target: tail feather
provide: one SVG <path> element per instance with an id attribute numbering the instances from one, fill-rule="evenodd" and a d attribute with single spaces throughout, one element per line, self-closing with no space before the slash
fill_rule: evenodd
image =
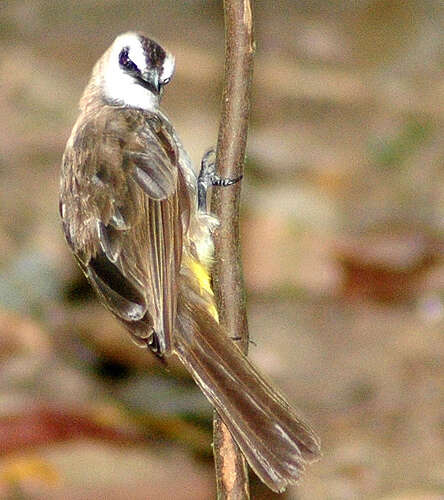
<path id="1" fill-rule="evenodd" d="M 229 429 L 251 467 L 263 482 L 274 491 L 283 491 L 288 485 L 298 480 L 306 464 L 318 458 L 320 454 L 320 443 L 313 431 L 296 413 L 283 398 L 261 377 L 248 360 L 226 336 L 212 316 L 201 307 L 179 300 L 178 320 L 175 351 Z"/>

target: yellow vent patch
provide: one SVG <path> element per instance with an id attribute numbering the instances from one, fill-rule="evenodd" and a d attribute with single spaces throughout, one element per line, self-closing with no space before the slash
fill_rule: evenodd
<path id="1" fill-rule="evenodd" d="M 187 256 L 185 265 L 190 269 L 193 275 L 196 279 L 198 281 L 201 292 L 204 291 L 208 293 L 211 297 L 215 296 L 211 287 L 211 280 L 209 272 L 201 263 Z M 208 307 L 208 311 L 215 320 L 219 322 L 218 313 L 215 304 L 212 302 Z"/>

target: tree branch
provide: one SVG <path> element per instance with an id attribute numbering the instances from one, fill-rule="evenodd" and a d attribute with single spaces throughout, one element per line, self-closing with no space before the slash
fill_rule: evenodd
<path id="1" fill-rule="evenodd" d="M 243 169 L 247 136 L 254 49 L 252 12 L 250 0 L 224 0 L 225 32 L 225 70 L 221 120 L 218 137 L 216 165 L 218 174 L 224 178 L 237 178 L 243 175 Z M 248 329 L 246 311 L 246 305 L 241 262 L 239 234 L 239 213 L 241 182 L 232 186 L 213 190 L 211 210 L 219 219 L 220 226 L 214 237 L 216 261 L 213 274 L 214 286 L 220 320 L 230 337 L 239 338 L 239 346 L 247 355 L 248 345 Z M 215 412 L 214 421 L 214 451 L 218 499 L 249 499 L 248 470 L 245 460 L 219 416 Z"/>

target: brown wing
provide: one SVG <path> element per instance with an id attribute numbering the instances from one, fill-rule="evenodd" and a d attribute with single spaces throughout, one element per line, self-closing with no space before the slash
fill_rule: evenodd
<path id="1" fill-rule="evenodd" d="M 183 192 L 177 166 L 177 149 L 167 127 L 159 117 L 142 111 L 111 107 L 106 107 L 86 121 L 81 119 L 65 152 L 62 179 L 62 215 L 66 236 L 83 269 L 104 303 L 127 327 L 135 339 L 162 355 L 170 351 L 177 304 L 176 282 L 180 266 L 182 245 L 181 205 L 178 195 Z"/>

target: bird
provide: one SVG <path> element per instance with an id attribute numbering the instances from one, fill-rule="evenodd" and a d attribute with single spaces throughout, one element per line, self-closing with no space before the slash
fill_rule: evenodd
<path id="1" fill-rule="evenodd" d="M 198 175 L 172 124 L 160 107 L 161 97 L 175 70 L 175 57 L 154 40 L 138 32 L 128 32 L 118 36 L 96 63 L 80 101 L 80 113 L 68 140 L 62 161 L 59 209 L 65 238 L 83 272 L 103 304 L 126 328 L 134 342 L 166 362 L 172 356 L 177 356 L 223 420 L 253 471 L 272 491 L 281 492 L 299 479 L 306 465 L 320 457 L 320 441 L 311 427 L 287 401 L 256 369 L 219 324 L 218 312 L 211 284 L 211 267 L 214 260 L 213 233 L 219 222 L 206 208 L 206 190 L 210 185 L 227 186 L 239 180 L 222 179 L 216 174 L 211 151 L 205 155 Z"/>

